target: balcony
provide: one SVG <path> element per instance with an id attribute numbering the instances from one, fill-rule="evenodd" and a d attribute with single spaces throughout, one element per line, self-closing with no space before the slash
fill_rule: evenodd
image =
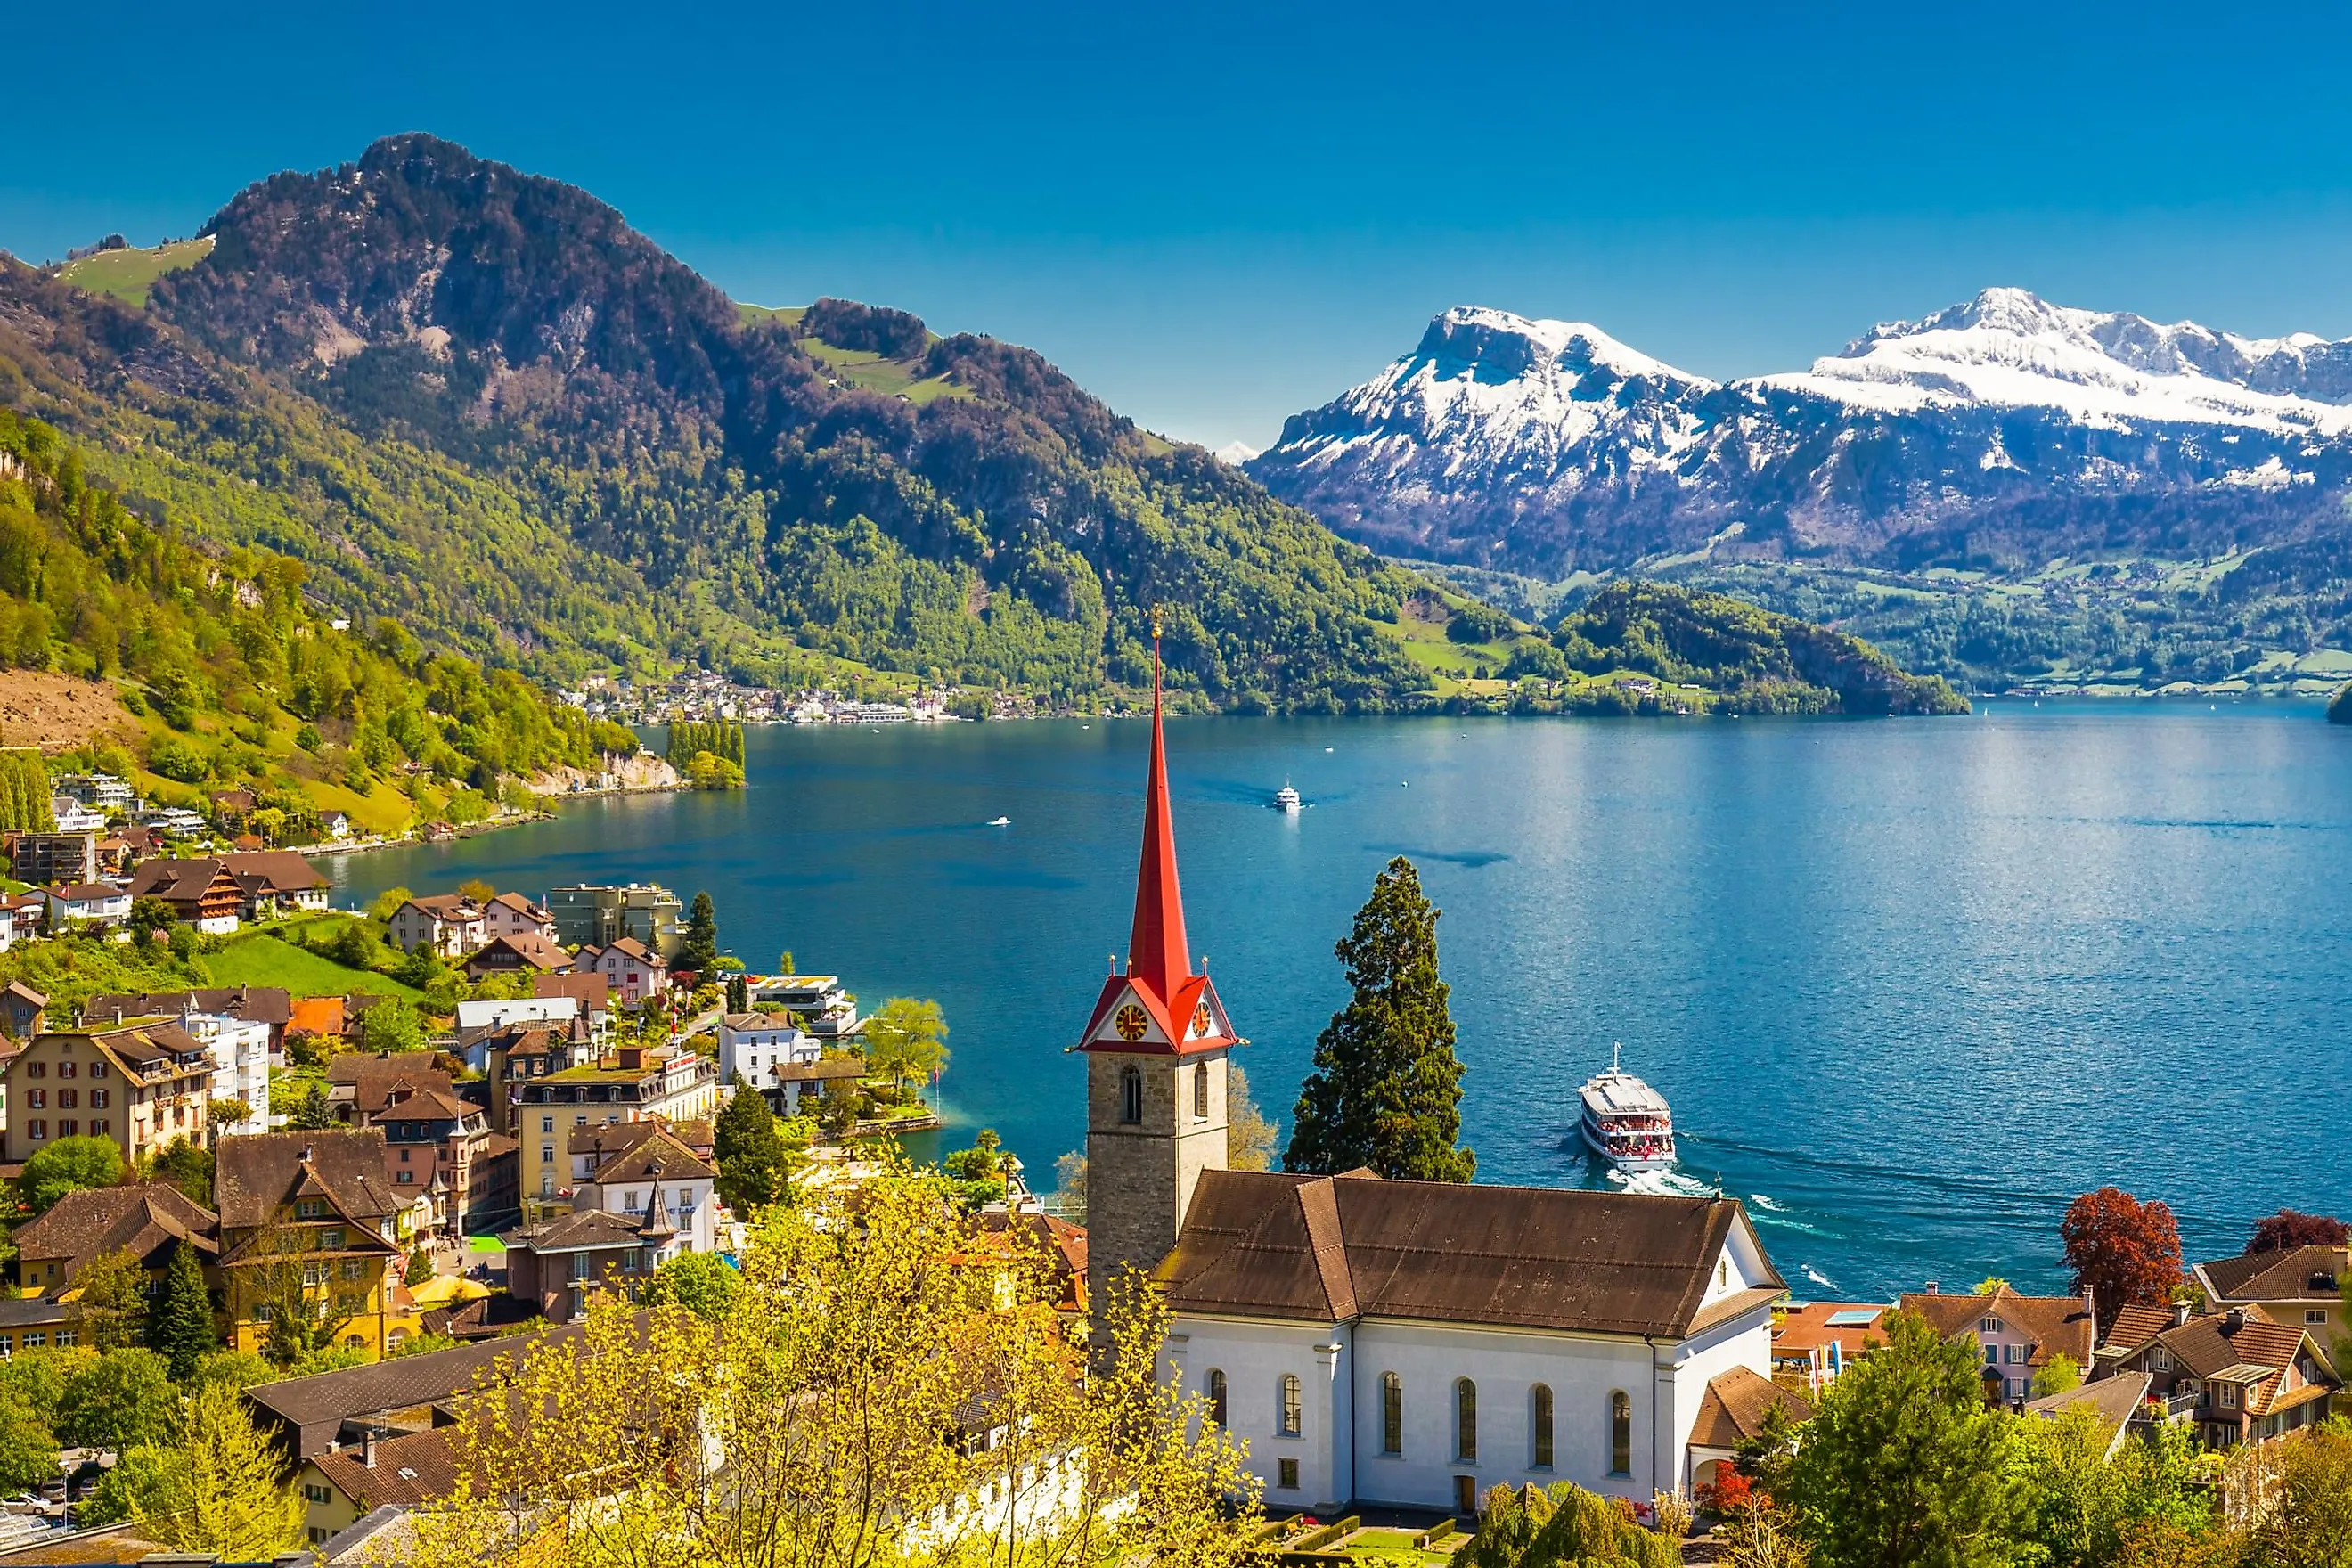
<path id="1" fill-rule="evenodd" d="M 2170 1423 L 2191 1420 L 2202 1403 L 2203 1394 L 2196 1393 L 2175 1393 L 2168 1395 L 2151 1395 L 2144 1402 L 2138 1414 L 2139 1419 L 2152 1423 Z"/>

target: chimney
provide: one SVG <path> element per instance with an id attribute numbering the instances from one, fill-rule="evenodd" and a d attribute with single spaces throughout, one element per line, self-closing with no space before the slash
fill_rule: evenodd
<path id="1" fill-rule="evenodd" d="M 362 1443 L 362 1461 L 364 1468 L 375 1468 L 377 1437 L 374 1432 L 371 1430 L 363 1436 Z"/>
<path id="2" fill-rule="evenodd" d="M 2191 1314 L 2191 1306 L 2189 1302 L 2183 1300 L 2173 1303 L 2172 1312 L 2175 1326 L 2184 1326 L 2189 1321 Z"/>
<path id="3" fill-rule="evenodd" d="M 2234 1335 L 2245 1326 L 2246 1319 L 2243 1308 L 2232 1307 L 2226 1312 L 2221 1331 L 2225 1336 Z"/>
<path id="4" fill-rule="evenodd" d="M 1939 1291 L 1939 1284 L 1937 1280 L 1930 1279 L 1925 1282 L 1923 1293 L 1931 1296 L 1937 1295 Z"/>

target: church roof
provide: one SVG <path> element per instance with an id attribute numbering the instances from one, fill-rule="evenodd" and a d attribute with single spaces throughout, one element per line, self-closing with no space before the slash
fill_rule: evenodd
<path id="1" fill-rule="evenodd" d="M 1175 1248 L 1159 1270 L 1173 1312 L 1336 1321 L 1361 1316 L 1677 1338 L 1778 1298 L 1787 1287 L 1766 1262 L 1766 1284 L 1707 1300 L 1714 1267 L 1735 1226 L 1748 1226 L 1738 1200 L 1390 1180 L 1353 1173 L 1329 1177 L 1217 1170 L 1203 1173 Z"/>
<path id="2" fill-rule="evenodd" d="M 1187 942 L 1168 787 L 1158 636 L 1154 635 L 1154 692 L 1143 828 L 1134 909 L 1126 969 L 1107 978 L 1076 1049 L 1181 1055 L 1237 1045 L 1205 974 L 1196 973 Z M 1151 1027 L 1104 1037 L 1104 1025 L 1130 1004 L 1139 1008 Z"/>

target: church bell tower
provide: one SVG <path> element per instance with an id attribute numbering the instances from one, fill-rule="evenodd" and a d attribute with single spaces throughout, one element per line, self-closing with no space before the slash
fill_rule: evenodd
<path id="1" fill-rule="evenodd" d="M 1230 1050 L 1239 1044 L 1213 986 L 1187 949 L 1169 796 L 1160 697 L 1160 630 L 1155 614 L 1153 711 L 1135 909 L 1126 963 L 1108 977 L 1076 1049 L 1087 1057 L 1087 1206 L 1089 1306 L 1099 1314 L 1108 1303 L 1109 1285 L 1125 1265 L 1150 1273 L 1172 1248 L 1202 1172 L 1227 1168 L 1227 1073 Z"/>

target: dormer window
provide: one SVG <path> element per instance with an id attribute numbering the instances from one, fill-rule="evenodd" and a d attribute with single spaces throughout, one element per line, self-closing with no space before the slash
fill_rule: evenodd
<path id="1" fill-rule="evenodd" d="M 312 1219 L 323 1217 L 327 1212 L 324 1201 L 313 1199 L 299 1200 L 296 1207 L 297 1218 Z"/>

